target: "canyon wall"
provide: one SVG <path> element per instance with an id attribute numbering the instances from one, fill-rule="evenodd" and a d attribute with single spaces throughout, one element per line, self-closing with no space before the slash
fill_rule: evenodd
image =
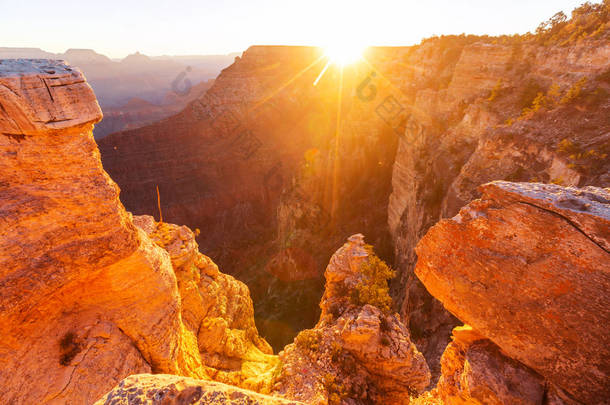
<path id="1" fill-rule="evenodd" d="M 191 230 L 164 223 L 156 224 L 151 217 L 132 218 L 119 201 L 119 189 L 102 168 L 99 152 L 92 135 L 93 125 L 101 119 L 101 112 L 91 89 L 80 71 L 59 61 L 39 60 L 0 60 L 0 219 L 0 284 L 0 357 L 3 365 L 0 375 L 2 400 L 8 403 L 92 403 L 121 379 L 133 373 L 170 373 L 206 379 L 211 377 L 250 388 L 262 389 L 261 384 L 277 363 L 268 344 L 260 338 L 254 325 L 252 303 L 246 286 L 229 276 L 222 274 L 211 260 L 199 253 Z"/>
<path id="2" fill-rule="evenodd" d="M 251 47 L 220 75 L 212 88 L 178 115 L 145 128 L 114 134 L 99 142 L 105 168 L 122 188 L 122 201 L 133 212 L 158 215 L 155 187 L 159 186 L 164 217 L 202 230 L 197 242 L 227 271 L 248 284 L 252 292 L 258 326 L 277 350 L 292 340 L 297 331 L 314 325 L 319 315 L 314 309 L 322 293 L 322 271 L 336 245 L 349 235 L 362 231 L 384 259 L 394 264 L 398 272 L 391 291 L 419 349 L 427 356 L 434 376 L 440 375 L 439 359 L 457 322 L 426 290 L 412 272 L 416 261 L 415 244 L 438 219 L 454 216 L 459 208 L 479 195 L 476 186 L 495 179 L 551 182 L 567 185 L 608 185 L 610 59 L 607 4 L 593 9 L 584 6 L 574 11 L 573 18 L 531 35 L 494 37 L 461 35 L 431 38 L 414 47 L 370 48 L 361 62 L 342 68 L 331 64 L 322 76 L 327 60 L 320 49 L 303 47 Z"/>
<path id="3" fill-rule="evenodd" d="M 396 281 L 396 298 L 402 302 L 401 313 L 408 318 L 415 340 L 430 360 L 439 358 L 447 342 L 449 332 L 457 323 L 426 290 L 412 272 L 417 259 L 414 249 L 416 243 L 439 219 L 455 215 L 461 206 L 479 196 L 477 186 L 490 180 L 537 181 L 579 186 L 590 184 L 609 186 L 610 83 L 608 79 L 610 50 L 607 39 L 592 40 L 570 45 L 542 44 L 517 38 L 505 42 L 458 37 L 427 41 L 410 54 L 407 64 L 413 68 L 406 78 L 413 84 L 413 98 L 405 136 L 400 139 L 392 176 L 392 191 L 388 206 L 388 225 L 393 238 L 399 276 Z M 448 66 L 433 78 L 429 78 L 430 66 Z"/>
<path id="4" fill-rule="evenodd" d="M 257 321 L 264 334 L 277 349 L 290 342 L 299 330 L 313 326 L 318 318 L 317 305 L 322 294 L 324 267 L 337 245 L 348 236 L 359 231 L 365 232 L 384 258 L 391 257 L 391 243 L 387 232 L 385 205 L 390 192 L 391 167 L 397 143 L 397 132 L 373 111 L 389 93 L 380 84 L 375 102 L 361 101 L 370 95 L 358 96 L 355 90 L 371 71 L 371 67 L 361 66 L 341 71 L 334 65 L 316 82 L 327 61 L 320 49 L 307 47 L 251 47 L 231 66 L 223 71 L 209 91 L 178 115 L 150 126 L 109 136 L 99 142 L 104 166 L 121 187 L 121 201 L 133 212 L 158 215 L 156 187 L 159 187 L 162 212 L 165 219 L 200 229 L 199 244 L 224 269 L 249 285 L 256 305 Z M 387 65 L 400 58 L 402 49 L 377 50 L 379 60 Z"/>
<path id="5" fill-rule="evenodd" d="M 412 320 L 394 312 L 388 282 L 395 274 L 356 233 L 332 256 L 325 272 L 326 283 L 316 326 L 300 333 L 277 357 L 258 332 L 247 286 L 222 272 L 210 258 L 200 253 L 195 238 L 200 231 L 127 213 L 118 198 L 118 188 L 103 170 L 91 129 L 101 116 L 95 97 L 79 70 L 61 62 L 44 60 L 0 61 L 0 127 L 1 227 L 0 358 L 5 366 L 0 372 L 2 399 L 12 403 L 127 403 L 148 400 L 166 403 L 221 401 L 229 403 L 397 404 L 414 403 L 445 403 L 602 404 L 609 394 L 606 383 L 609 366 L 605 327 L 610 319 L 608 298 L 610 251 L 610 190 L 597 187 L 568 188 L 551 184 L 496 182 L 479 187 L 480 198 L 431 228 L 417 246 L 416 276 L 447 310 L 468 326 L 455 328 L 440 360 L 440 377 L 434 389 L 424 392 L 434 376 L 405 321 Z M 289 202 L 302 188 L 316 189 L 301 172 L 291 180 L 299 190 L 282 190 L 278 204 L 294 208 L 302 201 Z M 584 85 L 579 96 L 557 108 L 599 109 L 599 98 L 589 99 Z M 578 166 L 567 167 L 602 182 L 604 162 L 586 172 Z M 598 152 L 567 157 L 594 164 Z M 330 225 L 341 222 L 332 209 L 346 200 L 331 200 Z M 558 112 L 548 107 L 526 119 L 539 119 Z M 561 141 L 559 153 L 577 146 Z M 602 130 L 605 120 L 590 120 Z"/>

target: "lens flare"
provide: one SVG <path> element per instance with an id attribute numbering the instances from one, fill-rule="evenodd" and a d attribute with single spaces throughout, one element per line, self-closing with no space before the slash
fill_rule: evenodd
<path id="1" fill-rule="evenodd" d="M 330 44 L 324 47 L 325 55 L 329 58 L 330 62 L 343 66 L 359 61 L 362 58 L 365 47 L 354 44 L 342 43 L 338 43 L 334 44 Z"/>

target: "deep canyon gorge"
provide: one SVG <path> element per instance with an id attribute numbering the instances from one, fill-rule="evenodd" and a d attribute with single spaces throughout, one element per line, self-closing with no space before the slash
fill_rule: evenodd
<path id="1" fill-rule="evenodd" d="M 121 200 L 131 212 L 158 216 L 156 189 L 158 185 L 165 219 L 199 229 L 198 243 L 223 269 L 246 283 L 253 294 L 259 328 L 278 351 L 301 330 L 317 322 L 317 304 L 322 294 L 324 266 L 338 245 L 347 237 L 359 231 L 398 272 L 392 293 L 411 330 L 438 360 L 456 320 L 446 314 L 414 276 L 415 244 L 438 219 L 454 216 L 461 207 L 478 196 L 477 186 L 491 180 L 558 182 L 564 185 L 608 185 L 608 106 L 602 101 L 607 100 L 609 45 L 605 38 L 568 46 L 546 45 L 532 39 L 465 36 L 434 38 L 413 47 L 368 49 L 364 62 L 341 70 L 335 65 L 313 86 L 325 63 L 322 49 L 303 47 L 252 47 L 221 73 L 210 90 L 177 115 L 153 125 L 112 135 L 99 141 L 104 167 L 122 189 Z M 560 99 L 585 78 L 580 102 L 562 103 Z M 537 113 L 522 113 L 533 105 L 538 93 L 556 92 Z"/>
<path id="2" fill-rule="evenodd" d="M 0 250 L 1 403 L 186 404 L 604 404 L 608 399 L 610 295 L 610 6 L 607 1 L 592 9 L 577 9 L 571 19 L 542 28 L 535 34 L 495 37 L 469 35 L 434 37 L 412 47 L 369 47 L 359 62 L 344 66 L 329 64 L 322 48 L 298 46 L 251 46 L 177 114 L 152 124 L 94 139 L 91 131 L 103 118 L 96 96 L 77 66 L 45 59 L 0 59 Z"/>

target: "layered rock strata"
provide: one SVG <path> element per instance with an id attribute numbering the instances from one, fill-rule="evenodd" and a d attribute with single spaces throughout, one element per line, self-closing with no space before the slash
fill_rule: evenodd
<path id="1" fill-rule="evenodd" d="M 123 378 L 134 373 L 162 372 L 204 378 L 211 376 L 249 386 L 258 384 L 248 377 L 263 374 L 256 360 L 266 363 L 270 348 L 258 335 L 252 319 L 252 305 L 246 286 L 221 274 L 209 259 L 199 254 L 190 231 L 167 224 L 168 232 L 160 236 L 150 235 L 136 226 L 118 199 L 119 189 L 102 168 L 99 153 L 91 133 L 94 124 L 102 117 L 93 93 L 80 71 L 59 61 L 37 60 L 0 61 L 0 220 L 0 284 L 0 358 L 2 362 L 0 394 L 4 401 L 12 403 L 91 403 Z M 150 231 L 153 222 L 140 218 L 137 222 Z"/>
<path id="2" fill-rule="evenodd" d="M 609 170 L 610 86 L 608 79 L 610 49 L 607 39 L 607 26 L 601 25 L 601 38 L 563 44 L 556 42 L 545 44 L 526 38 L 481 38 L 466 36 L 430 39 L 412 50 L 405 64 L 411 67 L 402 78 L 411 84 L 406 91 L 411 96 L 409 117 L 404 137 L 400 138 L 392 175 L 392 191 L 388 206 L 388 224 L 394 243 L 398 277 L 395 284 L 395 297 L 402 301 L 402 314 L 413 333 L 414 339 L 437 373 L 437 360 L 444 349 L 452 327 L 458 324 L 427 292 L 412 272 L 417 260 L 414 247 L 427 230 L 440 219 L 454 216 L 463 205 L 480 196 L 477 186 L 493 180 L 532 181 L 578 186 L 591 185 L 610 186 Z"/>

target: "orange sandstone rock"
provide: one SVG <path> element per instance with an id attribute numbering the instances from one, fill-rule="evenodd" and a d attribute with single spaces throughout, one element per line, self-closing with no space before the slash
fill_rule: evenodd
<path id="1" fill-rule="evenodd" d="M 610 352 L 607 342 L 607 326 L 610 322 L 610 254 L 608 248 L 610 237 L 610 190 L 594 187 L 574 188 L 532 183 L 493 182 L 480 187 L 483 197 L 463 208 L 458 215 L 435 225 L 418 244 L 416 274 L 428 289 L 447 309 L 497 345 L 505 355 L 533 369 L 573 399 L 589 404 L 603 403 L 610 395 L 608 380 Z"/>
<path id="2" fill-rule="evenodd" d="M 273 372 L 279 361 L 266 341 L 260 337 L 254 322 L 253 304 L 246 285 L 230 276 L 219 272 L 218 267 L 210 258 L 200 253 L 193 233 L 188 227 L 156 222 L 151 216 L 135 216 L 134 223 L 148 234 L 151 240 L 168 251 L 175 272 L 182 305 L 181 310 L 186 335 L 191 345 L 189 352 L 199 352 L 206 373 L 215 380 L 259 391 L 268 391 Z"/>
<path id="3" fill-rule="evenodd" d="M 496 345 L 471 330 L 467 332 L 459 331 L 453 335 L 454 341 L 448 345 L 441 359 L 442 374 L 438 384 L 437 390 L 445 404 L 530 404 L 534 405 L 542 403 L 545 391 L 544 381 L 541 376 L 518 362 L 503 355 Z"/>
<path id="4" fill-rule="evenodd" d="M 91 134 L 93 124 L 102 118 L 92 91 L 79 71 L 59 61 L 2 61 L 0 79 L 0 199 L 0 253 L 0 356 L 3 366 L 0 371 L 0 396 L 9 403 L 86 403 L 94 400 L 125 376 L 137 372 L 161 371 L 206 376 L 196 365 L 178 364 L 181 342 L 180 298 L 169 255 L 150 241 L 143 232 L 134 227 L 118 198 L 118 188 L 103 170 L 96 145 Z"/>
<path id="5" fill-rule="evenodd" d="M 423 356 L 411 341 L 408 330 L 400 320 L 398 315 L 369 304 L 357 305 L 351 302 L 350 298 L 363 280 L 362 265 L 371 260 L 372 251 L 365 246 L 363 235 L 352 235 L 333 256 L 326 270 L 326 289 L 321 305 L 322 315 L 315 328 L 301 332 L 297 337 L 294 344 L 289 345 L 279 355 L 282 362 L 274 392 L 287 397 L 314 404 L 338 404 L 342 403 L 359 404 L 407 404 L 411 395 L 423 391 L 430 383 L 430 372 Z"/>
<path id="6" fill-rule="evenodd" d="M 0 398 L 8 403 L 92 403 L 127 375 L 147 372 L 180 374 L 201 378 L 219 375 L 246 384 L 246 375 L 264 374 L 254 360 L 268 359 L 269 348 L 253 327 L 251 300 L 244 285 L 221 274 L 211 260 L 199 254 L 191 231 L 163 223 L 170 231 L 169 244 L 155 244 L 142 229 L 135 226 L 118 198 L 119 189 L 102 169 L 99 153 L 91 133 L 94 123 L 102 118 L 92 91 L 79 71 L 59 61 L 35 60 L 0 61 L 0 286 Z M 215 329 L 200 326 L 206 322 L 219 324 Z M 175 244 L 175 235 L 185 240 Z"/>

